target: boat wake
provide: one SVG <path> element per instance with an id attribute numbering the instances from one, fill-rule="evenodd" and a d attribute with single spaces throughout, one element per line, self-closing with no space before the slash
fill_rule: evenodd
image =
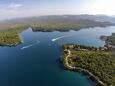
<path id="1" fill-rule="evenodd" d="M 40 43 L 40 41 L 37 41 L 38 42 L 25 46 L 20 49 L 22 50 L 28 48 Z"/>
<path id="2" fill-rule="evenodd" d="M 68 35 L 66 36 L 62 36 L 55 38 L 54 38 L 50 41 L 54 41 L 53 42 L 58 40 L 62 38 L 69 37 L 73 35 Z"/>

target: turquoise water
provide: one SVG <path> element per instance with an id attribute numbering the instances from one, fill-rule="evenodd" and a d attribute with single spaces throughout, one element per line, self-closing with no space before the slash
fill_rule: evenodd
<path id="1" fill-rule="evenodd" d="M 0 86 L 95 86 L 93 82 L 92 82 L 85 76 L 80 73 L 72 72 L 64 70 L 59 67 L 58 61 L 57 61 L 62 53 L 63 49 L 62 51 L 61 45 L 65 43 L 75 43 L 82 44 L 99 47 L 99 46 L 103 46 L 105 42 L 99 39 L 100 36 L 103 35 L 111 35 L 111 33 L 115 32 L 115 27 L 109 27 L 103 28 L 95 27 L 97 28 L 93 28 L 83 29 L 78 31 L 60 32 L 56 31 L 52 32 L 32 32 L 31 28 L 28 29 L 22 32 L 20 35 L 23 41 L 23 43 L 22 44 L 15 47 L 0 47 Z M 56 39 L 54 38 L 58 38 L 54 41 L 52 41 L 52 39 Z"/>

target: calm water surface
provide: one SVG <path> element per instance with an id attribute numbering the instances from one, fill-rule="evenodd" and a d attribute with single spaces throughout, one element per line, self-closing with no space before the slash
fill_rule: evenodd
<path id="1" fill-rule="evenodd" d="M 62 51 L 61 45 L 65 43 L 75 43 L 82 44 L 99 47 L 99 46 L 103 46 L 105 42 L 99 39 L 100 36 L 103 35 L 111 35 L 111 33 L 115 32 L 115 27 L 111 27 L 101 28 L 97 27 L 95 28 L 83 29 L 78 31 L 60 32 L 56 31 L 52 32 L 32 32 L 31 28 L 28 29 L 22 32 L 20 35 L 23 41 L 23 43 L 22 44 L 15 47 L 0 47 L 0 86 L 95 86 L 91 81 L 87 79 L 87 77 L 79 73 L 72 72 L 61 69 L 57 61 L 62 53 L 63 49 Z M 52 41 L 52 39 L 56 39 L 54 38 L 58 38 L 54 41 Z"/>

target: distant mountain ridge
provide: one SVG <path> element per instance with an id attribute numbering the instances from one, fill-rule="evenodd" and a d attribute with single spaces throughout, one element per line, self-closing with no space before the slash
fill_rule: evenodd
<path id="1" fill-rule="evenodd" d="M 37 24 L 41 23 L 40 24 L 52 22 L 53 23 L 57 23 L 61 22 L 61 23 L 65 22 L 63 23 L 70 22 L 68 23 L 72 22 L 71 23 L 82 21 L 88 21 L 92 22 L 90 21 L 98 23 L 102 22 L 104 25 L 104 23 L 106 24 L 110 24 L 110 23 L 115 25 L 115 17 L 111 16 L 101 15 L 89 15 L 85 14 L 83 15 L 54 15 L 44 16 L 32 17 L 28 17 L 22 18 L 12 19 L 1 21 L 0 22 L 0 29 L 5 28 L 11 27 L 9 28 L 13 27 L 21 25 L 21 26 L 26 25 Z"/>
<path id="2" fill-rule="evenodd" d="M 110 22 L 115 23 L 115 16 L 99 15 L 93 15 L 84 14 L 80 15 L 55 15 L 41 16 L 37 16 L 33 17 L 35 16 L 31 17 L 28 17 L 18 18 L 6 20 L 0 21 L 2 22 L 11 21 L 15 21 L 28 20 L 38 20 L 39 18 L 39 20 L 43 19 L 41 20 L 50 19 L 61 19 L 59 18 L 63 19 L 61 18 L 66 19 L 85 19 L 97 21 L 106 22 Z"/>

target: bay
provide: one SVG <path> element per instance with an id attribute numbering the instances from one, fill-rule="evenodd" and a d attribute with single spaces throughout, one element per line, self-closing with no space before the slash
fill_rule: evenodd
<path id="1" fill-rule="evenodd" d="M 88 29 L 85 28 L 78 31 L 73 31 L 73 30 L 66 32 L 60 32 L 56 31 L 52 32 L 33 32 L 31 28 L 29 28 L 21 33 L 20 34 L 21 39 L 22 37 L 23 43 L 17 46 L 13 47 L 0 47 L 0 86 L 95 86 L 95 84 L 87 78 L 87 77 L 80 73 L 67 71 L 68 70 L 63 70 L 59 65 L 58 60 L 62 54 L 63 50 L 62 47 L 61 49 L 62 44 L 68 43 L 72 43 L 98 47 L 101 46 L 102 46 L 106 43 L 98 38 L 103 35 L 104 35 L 108 36 L 115 32 L 115 27 L 113 26 L 111 27 L 104 27 L 86 28 Z"/>

